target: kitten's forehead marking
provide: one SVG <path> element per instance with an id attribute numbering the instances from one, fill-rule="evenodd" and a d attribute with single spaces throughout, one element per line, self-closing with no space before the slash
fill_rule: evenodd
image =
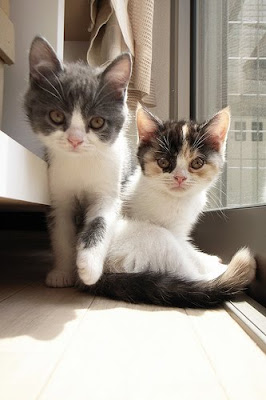
<path id="1" fill-rule="evenodd" d="M 74 109 L 71 120 L 71 125 L 70 123 L 71 128 L 77 128 L 85 131 L 85 126 L 84 121 L 82 117 L 80 109 L 76 109 L 78 108 Z"/>
<path id="2" fill-rule="evenodd" d="M 183 140 L 184 139 L 185 139 L 189 131 L 187 123 L 186 125 L 185 123 L 182 127 Z"/>
<path id="3" fill-rule="evenodd" d="M 188 166 L 188 160 L 185 154 L 183 153 L 179 154 L 178 153 L 176 160 L 176 167 L 174 171 L 176 171 L 176 172 L 180 170 L 187 170 Z"/>

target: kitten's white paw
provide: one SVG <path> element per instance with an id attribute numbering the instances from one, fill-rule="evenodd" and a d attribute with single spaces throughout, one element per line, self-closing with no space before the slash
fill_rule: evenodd
<path id="1" fill-rule="evenodd" d="M 226 266 L 222 264 L 221 259 L 217 256 L 199 252 L 198 255 L 198 260 L 197 267 L 200 274 L 203 275 L 204 279 L 213 279 L 225 272 L 226 268 Z"/>
<path id="2" fill-rule="evenodd" d="M 215 266 L 218 262 L 218 264 L 222 264 L 222 259 L 220 257 L 212 255 L 208 256 L 212 258 L 210 259 L 212 259 L 214 264 Z"/>
<path id="3" fill-rule="evenodd" d="M 95 254 L 92 254 L 91 250 L 87 250 L 85 249 L 83 250 L 79 250 L 77 254 L 77 269 L 78 275 L 82 282 L 87 285 L 92 285 L 96 283 L 101 276 L 102 275 L 103 267 L 103 262 L 101 258 L 96 256 Z"/>
<path id="4" fill-rule="evenodd" d="M 227 265 L 222 264 L 221 259 L 217 256 L 213 255 L 209 255 L 205 253 L 199 253 L 198 261 L 199 261 L 198 265 L 197 266 L 202 279 L 207 280 L 211 280 L 216 278 L 223 274 L 227 269 Z"/>
<path id="5" fill-rule="evenodd" d="M 73 272 L 66 271 L 57 269 L 55 268 L 48 273 L 46 277 L 46 285 L 50 287 L 60 288 L 65 287 L 69 287 L 74 286 L 75 280 Z"/>
<path id="6" fill-rule="evenodd" d="M 214 266 L 212 271 L 207 273 L 204 277 L 204 280 L 208 280 L 206 281 L 212 280 L 217 278 L 226 272 L 227 268 L 228 268 L 227 265 L 226 265 L 216 262 L 216 265 Z"/>

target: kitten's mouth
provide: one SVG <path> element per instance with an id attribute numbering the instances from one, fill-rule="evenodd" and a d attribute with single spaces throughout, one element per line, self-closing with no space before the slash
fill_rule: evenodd
<path id="1" fill-rule="evenodd" d="M 177 186 L 175 185 L 171 187 L 172 190 L 179 191 L 183 191 L 187 189 L 183 186 Z"/>
<path id="2" fill-rule="evenodd" d="M 87 145 L 72 147 L 74 146 L 68 146 L 67 149 L 68 152 L 74 154 L 78 154 L 86 152 L 94 148 L 94 146 L 90 144 L 88 145 L 87 143 Z"/>
<path id="3" fill-rule="evenodd" d="M 73 147 L 69 148 L 69 151 L 72 153 L 79 153 L 83 150 L 82 149 L 81 147 Z"/>
<path id="4" fill-rule="evenodd" d="M 173 191 L 185 191 L 187 189 L 187 185 L 181 183 L 180 185 L 178 182 L 174 182 L 174 184 L 173 182 L 170 188 Z"/>

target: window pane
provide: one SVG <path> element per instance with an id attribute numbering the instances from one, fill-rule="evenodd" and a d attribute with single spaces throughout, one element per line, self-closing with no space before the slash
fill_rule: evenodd
<path id="1" fill-rule="evenodd" d="M 259 204 L 266 202 L 266 42 L 266 0 L 197 0 L 197 49 L 196 110 L 196 118 L 201 121 L 208 118 L 222 108 L 229 105 L 231 109 L 232 118 L 227 147 L 227 163 L 219 181 L 211 194 L 210 208 L 221 206 L 228 207 Z"/>

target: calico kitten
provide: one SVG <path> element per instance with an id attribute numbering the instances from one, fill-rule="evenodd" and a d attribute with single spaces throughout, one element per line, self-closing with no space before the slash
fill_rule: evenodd
<path id="1" fill-rule="evenodd" d="M 41 37 L 36 37 L 32 43 L 29 56 L 30 74 L 30 85 L 25 97 L 25 109 L 32 128 L 46 147 L 51 202 L 50 231 L 55 263 L 46 280 L 47 286 L 58 287 L 74 285 L 76 266 L 80 280 L 87 284 L 95 283 L 102 274 L 103 264 L 111 236 L 111 231 L 119 209 L 119 200 L 121 181 L 126 171 L 127 148 L 123 133 L 123 126 L 127 117 L 126 96 L 128 83 L 131 75 L 131 56 L 126 53 L 119 56 L 104 69 L 95 69 L 83 63 L 62 65 L 48 42 Z"/>
<path id="2" fill-rule="evenodd" d="M 124 218 L 117 223 L 106 261 L 106 272 L 115 272 L 110 274 L 106 273 L 97 284 L 90 288 L 91 292 L 131 302 L 145 302 L 171 306 L 212 307 L 229 298 L 246 287 L 255 275 L 255 261 L 248 249 L 242 249 L 235 255 L 228 266 L 222 265 L 218 257 L 207 255 L 196 249 L 189 241 L 190 232 L 206 203 L 208 190 L 217 178 L 224 162 L 226 138 L 230 122 L 230 113 L 228 107 L 219 112 L 209 121 L 199 125 L 193 122 L 163 122 L 144 109 L 138 109 L 137 120 L 139 136 L 138 158 L 140 166 L 131 180 L 125 192 L 123 207 Z"/>

